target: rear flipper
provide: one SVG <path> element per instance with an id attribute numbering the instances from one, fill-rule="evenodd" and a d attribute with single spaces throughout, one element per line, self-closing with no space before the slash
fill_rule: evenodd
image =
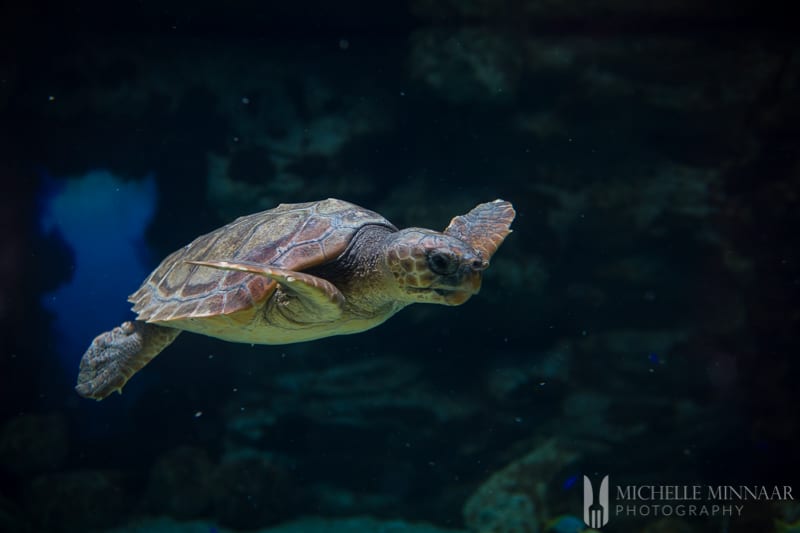
<path id="1" fill-rule="evenodd" d="M 180 330 L 137 321 L 128 321 L 110 331 L 101 334 L 94 339 L 82 358 L 76 388 L 76 392 L 83 397 L 102 400 L 115 391 L 121 393 L 122 388 L 131 377 L 148 363 L 174 340 L 179 334 Z"/>

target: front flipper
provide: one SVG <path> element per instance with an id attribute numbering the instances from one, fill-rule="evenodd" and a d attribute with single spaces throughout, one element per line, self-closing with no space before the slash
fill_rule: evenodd
<path id="1" fill-rule="evenodd" d="M 491 202 L 480 204 L 464 215 L 458 216 L 453 218 L 444 233 L 462 240 L 480 252 L 484 260 L 488 261 L 511 231 L 510 226 L 516 215 L 515 211 L 511 203 L 499 199 Z"/>
<path id="2" fill-rule="evenodd" d="M 286 292 L 295 296 L 306 308 L 308 312 L 308 322 L 325 322 L 337 320 L 342 314 L 342 308 L 345 299 L 341 292 L 332 284 L 325 279 L 304 273 L 256 264 L 221 261 L 186 261 L 192 264 L 225 270 L 240 271 L 264 276 L 276 281 Z"/>
<path id="3" fill-rule="evenodd" d="M 180 332 L 179 330 L 138 321 L 128 321 L 110 331 L 101 334 L 96 337 L 81 359 L 79 373 L 75 390 L 81 396 L 101 401 L 115 391 L 121 393 L 122 388 L 133 375 L 148 363 L 174 340 Z"/>

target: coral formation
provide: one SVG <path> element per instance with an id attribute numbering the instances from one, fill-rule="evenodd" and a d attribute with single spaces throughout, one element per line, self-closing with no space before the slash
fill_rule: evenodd
<path id="1" fill-rule="evenodd" d="M 26 492 L 25 501 L 37 531 L 67 532 L 105 528 L 121 523 L 131 510 L 129 493 L 126 492 L 120 472 L 101 470 L 76 470 L 71 472 L 41 475 L 30 480 Z"/>
<path id="2" fill-rule="evenodd" d="M 286 469 L 263 457 L 243 458 L 229 460 L 219 465 L 213 475 L 211 496 L 214 515 L 221 524 L 237 529 L 252 529 L 279 522 L 291 516 L 295 510 L 295 491 L 291 488 L 290 475 Z"/>
<path id="3" fill-rule="evenodd" d="M 541 444 L 522 457 L 493 473 L 464 504 L 464 519 L 469 530 L 478 533 L 539 533 L 550 517 L 548 506 L 548 488 L 552 486 L 554 476 L 561 470 L 578 459 L 579 455 L 566 449 L 553 438 Z"/>
<path id="4" fill-rule="evenodd" d="M 64 464 L 69 452 L 68 422 L 61 412 L 43 415 L 29 414 L 19 415 L 5 422 L 0 433 L 0 467 L 21 475 L 27 475 L 60 468 Z"/>
<path id="5" fill-rule="evenodd" d="M 146 497 L 150 507 L 156 512 L 166 514 L 181 519 L 194 518 L 203 515 L 209 508 L 212 495 L 214 465 L 205 450 L 198 448 L 183 446 L 167 452 L 156 460 L 151 470 Z"/>

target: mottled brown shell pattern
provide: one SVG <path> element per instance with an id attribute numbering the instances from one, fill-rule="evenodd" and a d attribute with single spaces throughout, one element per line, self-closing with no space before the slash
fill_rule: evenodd
<path id="1" fill-rule="evenodd" d="M 167 257 L 129 299 L 140 320 L 163 323 L 186 319 L 227 315 L 261 306 L 274 292 L 276 284 L 267 278 L 243 272 L 228 271 L 189 264 L 185 261 L 219 260 L 254 263 L 299 271 L 334 260 L 343 252 L 358 229 L 371 223 L 397 229 L 379 214 L 340 200 L 328 199 L 323 201 L 295 204 L 282 204 L 273 209 L 239 218 L 227 225 L 200 237 Z"/>

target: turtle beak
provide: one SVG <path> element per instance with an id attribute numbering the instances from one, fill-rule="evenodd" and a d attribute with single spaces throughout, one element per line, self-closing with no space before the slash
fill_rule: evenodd
<path id="1" fill-rule="evenodd" d="M 481 287 L 482 277 L 482 273 L 488 266 L 488 262 L 479 258 L 471 259 L 471 258 L 463 262 L 456 275 L 444 280 L 433 289 L 443 297 L 445 305 L 455 306 L 463 304 L 472 296 L 478 293 Z"/>
<path id="2" fill-rule="evenodd" d="M 444 302 L 450 306 L 457 306 L 462 304 L 471 298 L 471 296 L 477 293 L 480 287 L 480 280 L 478 280 L 476 288 L 469 290 L 461 290 L 449 291 L 444 294 Z"/>

